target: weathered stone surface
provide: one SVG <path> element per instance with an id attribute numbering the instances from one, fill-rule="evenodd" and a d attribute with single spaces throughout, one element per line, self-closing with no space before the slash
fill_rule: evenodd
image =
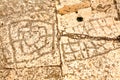
<path id="1" fill-rule="evenodd" d="M 119 17 L 120 13 L 119 0 L 62 0 L 1 0 L 0 3 L 0 80 L 116 80 L 120 80 L 120 45 L 119 41 L 120 30 L 119 25 L 120 27 L 120 21 Z M 81 18 L 78 22 L 77 18 Z"/>

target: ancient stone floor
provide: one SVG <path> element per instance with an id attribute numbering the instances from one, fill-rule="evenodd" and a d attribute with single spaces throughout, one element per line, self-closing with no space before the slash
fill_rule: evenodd
<path id="1" fill-rule="evenodd" d="M 120 0 L 0 0 L 0 80 L 120 80 Z"/>

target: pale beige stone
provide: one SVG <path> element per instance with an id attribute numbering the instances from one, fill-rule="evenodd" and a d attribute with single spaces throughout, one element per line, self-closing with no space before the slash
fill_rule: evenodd
<path id="1" fill-rule="evenodd" d="M 0 80 L 120 80 L 120 40 L 118 36 L 120 35 L 120 4 L 120 0 L 1 0 L 0 3 Z M 77 21 L 77 17 L 83 17 L 83 21 Z"/>

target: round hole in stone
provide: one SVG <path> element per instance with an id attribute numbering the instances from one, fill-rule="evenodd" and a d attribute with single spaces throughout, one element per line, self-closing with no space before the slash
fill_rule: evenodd
<path id="1" fill-rule="evenodd" d="M 77 21 L 80 22 L 84 21 L 83 20 L 83 17 L 77 17 Z"/>

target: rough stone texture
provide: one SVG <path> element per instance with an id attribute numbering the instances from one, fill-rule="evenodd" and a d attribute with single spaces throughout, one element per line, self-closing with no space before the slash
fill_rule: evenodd
<path id="1" fill-rule="evenodd" d="M 1 0 L 0 3 L 0 80 L 120 80 L 120 45 L 118 36 L 120 35 L 120 6 L 120 0 Z M 76 21 L 77 17 L 83 17 L 83 21 L 80 22 Z M 83 7 L 78 4 L 84 5 Z"/>

